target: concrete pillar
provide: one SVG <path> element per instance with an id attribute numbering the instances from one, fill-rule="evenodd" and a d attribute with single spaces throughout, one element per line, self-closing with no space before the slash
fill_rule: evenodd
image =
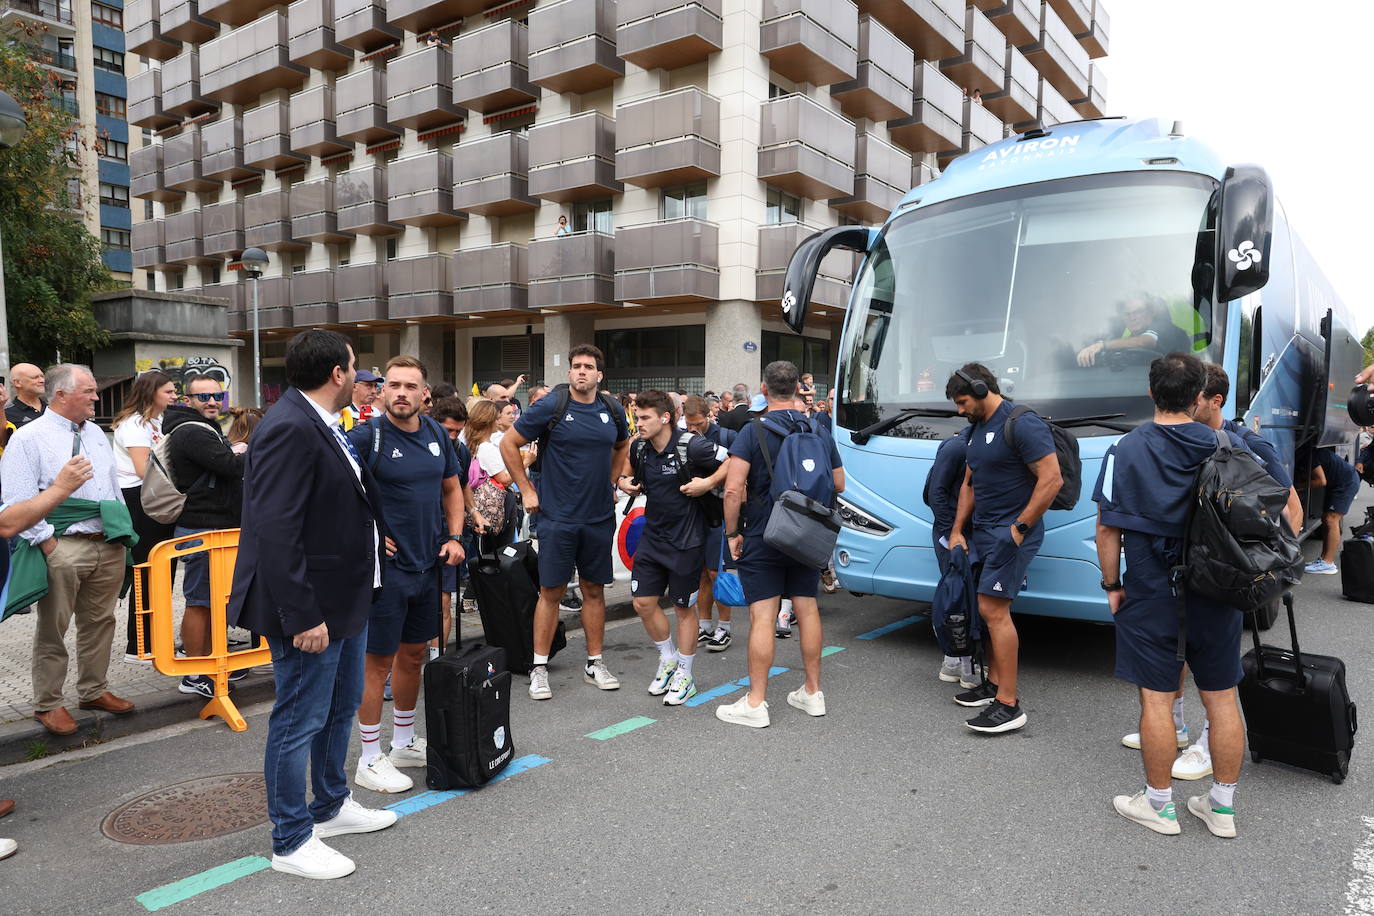
<path id="1" fill-rule="evenodd" d="M 706 311 L 705 337 L 706 341 L 705 388 L 720 392 L 739 382 L 747 384 L 752 391 L 756 390 L 761 378 L 761 354 L 762 320 L 758 304 L 747 300 L 728 300 L 712 304 Z"/>
<path id="2" fill-rule="evenodd" d="M 443 326 L 426 324 L 408 324 L 402 327 L 400 334 L 399 349 L 400 353 L 418 358 L 426 367 L 431 383 L 439 382 L 444 363 L 443 354 Z"/>
<path id="3" fill-rule="evenodd" d="M 454 378 L 445 380 L 455 385 L 459 390 L 460 396 L 465 398 L 470 393 L 472 384 L 474 380 L 472 335 L 470 328 L 458 328 L 454 330 L 455 363 Z"/>
<path id="4" fill-rule="evenodd" d="M 544 323 L 545 347 L 544 378 L 545 384 L 553 386 L 567 381 L 567 352 L 575 344 L 594 343 L 594 318 L 573 313 L 547 315 Z"/>

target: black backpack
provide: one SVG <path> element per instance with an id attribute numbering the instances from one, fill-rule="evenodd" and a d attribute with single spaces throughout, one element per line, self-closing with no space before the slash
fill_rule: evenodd
<path id="1" fill-rule="evenodd" d="M 1288 489 L 1277 484 L 1251 452 L 1234 448 L 1225 431 L 1216 430 L 1218 448 L 1199 467 L 1194 488 L 1193 505 L 1186 531 L 1182 565 L 1176 572 L 1186 590 L 1248 613 L 1279 598 L 1301 579 L 1305 563 L 1298 542 L 1281 516 L 1288 500 Z"/>
<path id="2" fill-rule="evenodd" d="M 718 487 L 694 499 L 704 515 L 708 528 L 718 527 L 723 521 L 723 487 Z M 690 430 L 677 432 L 675 442 L 678 476 L 681 484 L 686 485 L 692 478 L 687 452 L 688 444 L 692 437 L 698 434 Z M 644 477 L 642 471 L 644 454 L 649 445 L 648 441 L 638 437 L 631 445 L 630 460 L 634 479 L 642 485 Z"/>
<path id="3" fill-rule="evenodd" d="M 1045 421 L 1051 433 L 1061 474 L 1062 485 L 1048 509 L 1065 510 L 1074 508 L 1079 500 L 1081 489 L 1082 467 L 1077 439 L 1073 434 L 1049 421 Z M 1025 405 L 1018 404 L 1013 406 L 1004 426 L 1004 436 L 1009 448 L 1015 449 L 1014 429 L 1015 421 L 1018 417 L 1028 413 L 1039 415 L 1031 408 Z"/>
<path id="4" fill-rule="evenodd" d="M 563 418 L 570 400 L 570 390 L 567 383 L 561 383 L 543 397 L 556 397 L 555 409 L 546 427 L 536 440 L 537 444 L 536 457 L 529 470 L 536 471 L 540 470 L 550 436 L 557 425 Z M 598 398 L 602 405 L 609 413 L 617 428 L 618 442 L 628 437 L 628 422 L 625 415 L 625 410 L 618 400 L 606 393 L 598 391 Z"/>

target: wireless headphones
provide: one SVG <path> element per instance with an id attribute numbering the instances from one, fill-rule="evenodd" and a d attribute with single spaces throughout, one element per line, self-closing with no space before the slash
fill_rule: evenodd
<path id="1" fill-rule="evenodd" d="M 955 374 L 969 384 L 971 388 L 971 394 L 975 399 L 982 400 L 986 398 L 990 391 L 988 384 L 980 379 L 976 379 L 966 372 L 961 368 L 956 370 Z"/>

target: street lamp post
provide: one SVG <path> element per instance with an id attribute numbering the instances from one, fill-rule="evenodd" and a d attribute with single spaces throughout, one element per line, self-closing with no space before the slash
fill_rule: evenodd
<path id="1" fill-rule="evenodd" d="M 9 93 L 0 90 L 0 150 L 10 149 L 20 141 L 26 132 L 27 123 L 22 109 Z M 0 384 L 9 377 L 10 359 L 6 302 L 3 271 L 3 243 L 0 239 Z"/>
<path id="2" fill-rule="evenodd" d="M 259 299 L 259 281 L 263 270 L 269 261 L 267 253 L 261 248 L 253 247 L 244 251 L 240 257 L 240 261 L 248 272 L 253 282 L 253 298 L 252 317 L 253 339 L 254 383 L 255 384 L 254 403 L 257 408 L 262 408 L 261 353 L 260 344 Z"/>

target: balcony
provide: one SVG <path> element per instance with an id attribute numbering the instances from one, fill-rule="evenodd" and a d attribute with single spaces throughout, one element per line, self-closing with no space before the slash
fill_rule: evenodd
<path id="1" fill-rule="evenodd" d="M 911 187 L 912 157 L 907 153 L 867 132 L 860 132 L 857 138 L 855 154 L 855 175 L 854 194 L 829 200 L 832 207 L 864 223 L 881 224 Z"/>
<path id="2" fill-rule="evenodd" d="M 1050 84 L 1048 80 L 1042 79 L 1039 86 L 1039 106 L 1038 119 L 1043 127 L 1048 127 L 1058 124 L 1079 120 L 1079 115 L 1072 105 Z"/>
<path id="3" fill-rule="evenodd" d="M 299 241 L 334 244 L 349 241 L 354 234 L 339 230 L 335 192 L 335 181 L 329 177 L 293 183 L 290 194 L 292 238 Z"/>
<path id="4" fill-rule="evenodd" d="M 413 226 L 443 226 L 459 224 L 467 217 L 453 209 L 453 177 L 452 158 L 447 154 L 435 151 L 415 156 L 393 160 L 388 164 L 387 185 L 389 192 L 389 218 L 396 223 Z"/>
<path id="5" fill-rule="evenodd" d="M 720 176 L 721 165 L 719 100 L 695 87 L 688 87 L 620 106 L 616 109 L 616 179 L 645 188 L 683 184 Z"/>
<path id="6" fill-rule="evenodd" d="M 1100 118 L 1105 116 L 1106 109 L 1105 98 L 1107 83 L 1106 77 L 1101 68 L 1100 62 L 1094 61 L 1090 64 L 1089 75 L 1089 86 L 1087 94 L 1083 97 L 1070 102 L 1082 118 Z"/>
<path id="7" fill-rule="evenodd" d="M 618 304 L 614 296 L 615 237 L 609 234 L 589 231 L 530 241 L 528 249 L 529 291 L 530 308 L 570 311 L 610 307 Z"/>
<path id="8" fill-rule="evenodd" d="M 454 104 L 483 113 L 496 112 L 537 101 L 541 91 L 530 82 L 528 70 L 528 28 L 512 18 L 462 35 L 454 42 L 453 52 L 457 67 L 453 88 Z"/>
<path id="9" fill-rule="evenodd" d="M 388 220 L 388 200 L 385 168 L 378 166 L 367 166 L 342 172 L 337 175 L 336 202 L 338 209 L 338 227 L 341 232 L 352 232 L 360 235 L 375 236 L 395 235 L 402 231 L 402 227 Z"/>
<path id="10" fill-rule="evenodd" d="M 167 115 L 182 118 L 191 118 L 216 109 L 216 104 L 204 95 L 201 82 L 199 52 L 188 46 L 180 55 L 165 62 L 162 68 L 163 110 Z"/>
<path id="11" fill-rule="evenodd" d="M 1110 18 L 1101 0 L 1094 0 L 1091 21 L 1087 30 L 1076 36 L 1091 58 L 1096 59 L 1107 56 L 1109 44 Z"/>
<path id="12" fill-rule="evenodd" d="M 761 143 L 758 153 L 758 178 L 768 184 L 796 195 L 818 200 L 852 194 L 854 174 L 852 163 L 856 125 L 806 96 L 793 94 L 771 99 L 761 105 Z"/>
<path id="13" fill-rule="evenodd" d="M 294 151 L 290 141 L 290 106 L 285 101 L 272 101 L 248 111 L 243 114 L 244 159 L 245 165 L 265 169 L 283 169 L 308 161 L 307 157 Z"/>
<path id="14" fill-rule="evenodd" d="M 933 62 L 923 61 L 915 65 L 913 113 L 910 117 L 887 122 L 891 139 L 913 153 L 939 152 L 958 146 L 962 138 L 962 107 L 965 100 L 960 88 L 941 73 Z"/>
<path id="15" fill-rule="evenodd" d="M 199 14 L 198 0 L 162 0 L 162 29 L 165 36 L 185 42 L 195 44 L 206 42 L 219 34 L 219 24 Z"/>
<path id="16" fill-rule="evenodd" d="M 610 197 L 623 192 L 623 184 L 615 178 L 615 121 L 595 110 L 562 119 L 537 123 L 529 131 L 529 191 L 532 196 L 553 201 L 570 202 Z"/>
<path id="17" fill-rule="evenodd" d="M 191 264 L 206 261 L 202 225 L 202 212 L 196 209 L 172 214 L 165 218 L 165 230 L 167 261 L 173 264 Z"/>
<path id="18" fill-rule="evenodd" d="M 20 28 L 62 35 L 71 35 L 75 33 L 72 5 L 68 0 L 0 0 L 0 25 L 9 30 L 12 23 L 20 23 Z"/>
<path id="19" fill-rule="evenodd" d="M 989 92 L 998 91 L 1004 84 L 1007 43 L 1004 35 L 976 8 L 970 7 L 966 10 L 964 50 L 962 55 L 940 61 L 940 69 L 946 77 L 970 92 L 980 89 L 985 99 Z"/>
<path id="20" fill-rule="evenodd" d="M 1049 4 L 1072 33 L 1076 35 L 1088 30 L 1092 17 L 1091 7 L 1093 0 L 1048 0 Z"/>
<path id="21" fill-rule="evenodd" d="M 285 13 L 278 10 L 201 45 L 203 72 L 207 75 L 202 83 L 206 97 L 236 104 L 248 104 L 273 89 L 293 89 L 305 81 L 309 70 L 291 62 L 288 55 L 288 22 Z"/>
<path id="22" fill-rule="evenodd" d="M 335 271 L 335 291 L 339 305 L 338 317 L 339 323 L 352 324 L 383 321 L 388 320 L 386 271 L 383 264 L 367 263 L 342 266 Z"/>
<path id="23" fill-rule="evenodd" d="M 871 15 L 912 48 L 917 59 L 937 60 L 958 55 L 963 45 L 964 0 L 859 0 L 859 13 Z"/>
<path id="24" fill-rule="evenodd" d="M 723 46 L 723 25 L 720 0 L 617 0 L 616 46 L 620 57 L 646 69 L 674 69 L 704 60 Z"/>
<path id="25" fill-rule="evenodd" d="M 243 204 L 240 200 L 232 200 L 202 207 L 202 225 L 205 240 L 204 249 L 206 257 L 218 260 L 233 260 L 245 249 L 244 215 Z"/>
<path id="26" fill-rule="evenodd" d="M 132 228 L 131 246 L 133 267 L 137 269 L 161 269 L 168 266 L 165 249 L 165 222 L 159 218 L 134 224 Z"/>
<path id="27" fill-rule="evenodd" d="M 617 252 L 615 282 L 615 299 L 622 302 L 647 303 L 663 305 L 713 301 L 719 299 L 718 228 L 715 224 L 698 219 L 687 218 L 661 221 L 626 228 L 616 232 Z"/>
<path id="28" fill-rule="evenodd" d="M 957 157 L 1002 139 L 1005 135 L 1005 125 L 983 106 L 975 104 L 970 99 L 963 102 L 963 114 L 961 140 L 958 147 L 941 151 L 939 156 L 942 168 L 948 162 Z"/>
<path id="29" fill-rule="evenodd" d="M 181 43 L 165 35 L 162 24 L 159 0 L 129 0 L 124 9 L 126 48 L 128 52 L 159 60 L 167 60 L 181 52 Z"/>
<path id="30" fill-rule="evenodd" d="M 912 171 L 912 187 L 918 187 L 933 181 L 941 175 L 939 169 L 923 161 L 919 161 L 914 163 Z"/>
<path id="31" fill-rule="evenodd" d="M 756 302 L 777 303 L 781 299 L 786 268 L 798 246 L 817 230 L 801 222 L 761 225 L 758 230 L 758 245 L 759 257 L 755 296 Z M 836 249 L 822 260 L 810 301 L 813 308 L 843 308 L 847 305 L 854 264 L 853 252 Z"/>
<path id="32" fill-rule="evenodd" d="M 465 110 L 454 104 L 452 94 L 453 87 L 451 53 L 447 47 L 439 45 L 425 47 L 390 62 L 387 68 L 387 119 L 397 126 L 422 131 L 456 122 L 465 117 Z"/>
<path id="33" fill-rule="evenodd" d="M 450 255 L 430 254 L 423 256 L 389 261 L 386 266 L 388 293 L 388 316 L 394 320 L 414 320 L 430 318 L 444 318 L 453 316 L 453 287 L 450 281 Z"/>
<path id="34" fill-rule="evenodd" d="M 337 70 L 346 67 L 353 58 L 353 51 L 336 41 L 335 28 L 335 0 L 296 0 L 288 6 L 288 59 L 295 64 L 319 70 Z"/>
<path id="35" fill-rule="evenodd" d="M 163 142 L 164 186 L 170 190 L 203 192 L 220 189 L 220 182 L 206 177 L 203 171 L 203 145 L 199 126 L 193 125 L 187 127 L 177 136 Z"/>
<path id="36" fill-rule="evenodd" d="M 1000 89 L 994 92 L 984 92 L 983 99 L 986 108 L 1007 124 L 1018 124 L 1035 119 L 1038 111 L 1038 94 L 1039 76 L 1035 68 L 1016 47 L 1008 45 L 1005 60 L 1005 73 Z"/>
<path id="37" fill-rule="evenodd" d="M 160 69 L 149 69 L 128 79 L 128 98 L 127 109 L 128 121 L 130 125 L 158 130 L 178 123 L 178 119 L 166 113 L 163 107 L 162 74 Z"/>
<path id="38" fill-rule="evenodd" d="M 1038 40 L 1040 29 L 1040 0 L 1007 0 L 988 4 L 978 2 L 978 7 L 983 10 L 991 23 L 1003 33 L 1009 44 L 1018 48 L 1032 44 Z"/>
<path id="39" fill-rule="evenodd" d="M 913 51 L 869 15 L 860 18 L 857 75 L 855 79 L 831 85 L 830 95 L 839 101 L 843 111 L 852 118 L 868 118 L 879 122 L 910 115 L 913 101 L 911 83 L 914 64 Z"/>
<path id="40" fill-rule="evenodd" d="M 513 243 L 500 243 L 479 248 L 454 251 L 452 262 L 452 272 L 455 279 L 453 310 L 456 315 L 504 316 L 529 313 L 527 248 Z"/>
<path id="41" fill-rule="evenodd" d="M 323 85 L 292 95 L 290 107 L 290 149 L 300 155 L 326 157 L 336 153 L 352 150 L 352 144 L 340 140 L 337 134 L 335 115 L 335 90 Z"/>
<path id="42" fill-rule="evenodd" d="M 624 75 L 624 63 L 615 52 L 615 0 L 559 0 L 555 3 L 538 5 L 529 13 L 530 43 L 529 74 L 532 82 L 552 91 L 562 93 L 586 93 L 608 86 Z"/>
<path id="43" fill-rule="evenodd" d="M 263 278 L 257 282 L 258 306 L 258 319 L 262 330 L 294 330 L 294 316 L 292 303 L 291 276 L 275 276 Z M 247 296 L 247 329 L 251 331 L 253 294 L 250 290 Z"/>
<path id="44" fill-rule="evenodd" d="M 769 60 L 771 68 L 786 78 L 798 82 L 814 82 L 823 85 L 855 78 L 857 73 L 858 9 L 852 0 L 763 0 L 760 30 L 760 53 Z"/>
<path id="45" fill-rule="evenodd" d="M 293 239 L 291 229 L 290 192 L 286 187 L 246 195 L 243 200 L 245 230 L 245 241 L 248 246 L 263 248 L 272 251 L 292 251 L 308 249 L 309 245 Z"/>
<path id="46" fill-rule="evenodd" d="M 162 144 L 150 144 L 130 152 L 130 193 L 133 198 L 166 202 L 183 200 L 186 192 L 166 188 L 164 182 L 164 148 Z"/>
<path id="47" fill-rule="evenodd" d="M 486 6 L 491 5 L 491 0 L 390 0 L 385 6 L 387 10 L 387 21 L 394 26 L 419 34 L 436 27 L 450 24 L 469 16 L 481 13 Z"/>
<path id="48" fill-rule="evenodd" d="M 454 209 L 486 216 L 505 216 L 537 209 L 539 202 L 528 194 L 528 138 L 516 132 L 506 132 L 455 146 L 455 180 L 452 202 Z"/>
<path id="49" fill-rule="evenodd" d="M 342 45 L 364 53 L 369 53 L 391 44 L 399 43 L 403 37 L 402 30 L 386 22 L 386 0 L 335 0 L 335 39 Z"/>
<path id="50" fill-rule="evenodd" d="M 203 171 L 206 178 L 234 182 L 260 175 L 262 170 L 246 165 L 243 119 L 236 116 L 226 117 L 202 127 L 202 149 L 204 156 Z"/>
<path id="51" fill-rule="evenodd" d="M 333 270 L 317 270 L 293 273 L 291 277 L 291 295 L 294 328 L 305 328 L 324 325 L 335 325 L 339 323 L 339 308 L 335 295 L 335 276 Z"/>
<path id="52" fill-rule="evenodd" d="M 253 21 L 265 11 L 279 4 L 280 0 L 201 0 L 201 14 L 214 20 L 235 28 Z"/>
<path id="53" fill-rule="evenodd" d="M 339 139 L 372 144 L 400 136 L 403 130 L 387 120 L 386 72 L 383 68 L 364 67 L 336 80 L 336 105 L 337 111 L 336 132 Z"/>
<path id="54" fill-rule="evenodd" d="M 1043 3 L 1042 8 L 1041 29 L 1036 42 L 1021 49 L 1026 56 L 1036 67 L 1044 79 L 1048 81 L 1062 94 L 1068 97 L 1082 97 L 1087 91 L 1088 54 L 1048 3 Z"/>

